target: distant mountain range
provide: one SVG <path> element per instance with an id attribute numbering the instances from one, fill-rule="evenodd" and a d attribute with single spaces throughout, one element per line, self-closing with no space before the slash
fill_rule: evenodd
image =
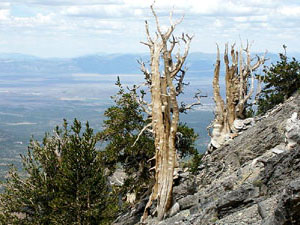
<path id="1" fill-rule="evenodd" d="M 73 58 L 41 58 L 29 55 L 19 54 L 6 54 L 0 54 L 0 76 L 18 75 L 19 76 L 27 76 L 59 74 L 88 73 L 111 74 L 135 74 L 140 73 L 139 66 L 137 60 L 142 58 L 145 62 L 149 61 L 149 56 L 146 54 L 99 54 L 89 55 Z M 186 64 L 189 69 L 189 72 L 196 73 L 200 71 L 212 71 L 215 60 L 215 54 L 195 52 L 189 55 Z M 268 53 L 267 57 L 270 58 L 269 62 L 276 62 L 278 59 L 278 54 Z M 299 59 L 300 55 L 299 53 L 293 56 Z"/>

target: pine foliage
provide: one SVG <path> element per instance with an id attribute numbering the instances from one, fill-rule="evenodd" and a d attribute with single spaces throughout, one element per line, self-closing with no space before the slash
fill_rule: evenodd
<path id="1" fill-rule="evenodd" d="M 294 57 L 290 61 L 286 54 L 286 45 L 283 46 L 285 53 L 279 53 L 280 60 L 275 64 L 273 64 L 269 67 L 265 67 L 264 71 L 265 75 L 264 74 L 263 80 L 265 84 L 261 95 L 258 101 L 258 114 L 262 114 L 266 113 L 270 109 L 271 109 L 276 105 L 281 103 L 285 100 L 293 95 L 296 91 L 300 89 L 300 64 Z"/>
<path id="2" fill-rule="evenodd" d="M 96 138 L 87 122 L 86 129 L 82 132 L 81 123 L 75 119 L 73 126 L 69 129 L 66 121 L 64 122 L 63 129 L 56 128 L 53 137 L 46 133 L 42 144 L 34 140 L 31 140 L 27 156 L 22 156 L 23 166 L 25 172 L 25 176 L 20 176 L 14 167 L 10 170 L 8 179 L 4 184 L 5 189 L 4 193 L 0 195 L 1 219 L 2 224 L 109 224 L 113 218 L 117 208 L 116 202 L 108 185 L 107 179 L 104 175 L 101 161 L 96 150 Z"/>
<path id="3" fill-rule="evenodd" d="M 115 104 L 107 109 L 104 114 L 107 119 L 103 122 L 104 126 L 102 131 L 97 134 L 99 140 L 106 142 L 106 147 L 101 153 L 104 166 L 110 169 L 111 174 L 119 165 L 123 168 L 127 176 L 122 192 L 126 193 L 133 191 L 138 193 L 148 189 L 148 184 L 151 177 L 149 171 L 152 162 L 147 162 L 154 154 L 154 144 L 152 135 L 147 130 L 140 135 L 138 141 L 136 141 L 141 130 L 149 121 L 145 119 L 141 108 L 133 96 L 133 93 L 125 91 L 118 78 L 116 85 L 119 87 L 119 92 L 113 97 Z"/>

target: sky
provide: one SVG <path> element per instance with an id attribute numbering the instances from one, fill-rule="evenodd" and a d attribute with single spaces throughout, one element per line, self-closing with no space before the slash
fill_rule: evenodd
<path id="1" fill-rule="evenodd" d="M 155 33 L 154 20 L 149 6 L 153 3 L 153 0 L 0 0 L 0 53 L 16 53 L 29 54 L 42 57 L 73 57 L 90 54 L 101 53 L 144 53 L 148 51 L 147 47 L 139 42 L 146 40 L 144 21 L 149 20 L 151 34 Z M 231 43 L 249 40 L 252 44 L 252 50 L 262 52 L 266 50 L 276 53 L 281 52 L 283 44 L 287 45 L 290 52 L 300 52 L 300 0 L 156 0 L 155 6 L 162 28 L 169 26 L 169 11 L 174 10 L 174 21 L 184 15 L 184 20 L 176 29 L 176 34 L 186 33 L 193 34 L 194 38 L 191 45 L 191 51 L 212 53 L 216 52 L 216 43 L 222 46 L 227 42 Z"/>

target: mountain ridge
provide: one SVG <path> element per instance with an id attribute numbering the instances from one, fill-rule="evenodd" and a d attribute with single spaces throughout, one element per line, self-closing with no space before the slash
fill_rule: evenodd
<path id="1" fill-rule="evenodd" d="M 120 73 L 125 74 L 133 74 L 140 73 L 139 65 L 137 60 L 142 59 L 146 62 L 149 61 L 149 57 L 147 53 L 117 54 L 106 54 L 102 53 L 85 55 L 71 58 L 42 58 L 35 56 L 16 53 L 0 53 L 0 68 L 1 66 L 0 76 L 16 75 L 17 76 L 36 76 L 56 74 L 90 73 L 111 74 L 116 74 Z M 201 71 L 205 73 L 205 71 L 213 72 L 215 60 L 215 54 L 211 53 L 193 52 L 188 56 L 186 66 L 190 73 Z M 267 57 L 271 59 L 266 63 L 276 62 L 278 59 L 278 55 L 273 53 L 268 53 Z M 300 53 L 296 57 L 300 58 Z"/>

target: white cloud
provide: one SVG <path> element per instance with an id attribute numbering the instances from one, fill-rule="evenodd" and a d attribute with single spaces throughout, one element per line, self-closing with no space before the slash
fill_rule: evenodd
<path id="1" fill-rule="evenodd" d="M 266 15 L 262 16 L 247 16 L 249 17 L 244 16 L 234 17 L 233 19 L 234 21 L 239 23 L 250 22 L 264 22 L 268 21 L 268 18 L 270 18 Z"/>
<path id="2" fill-rule="evenodd" d="M 117 5 L 88 5 L 84 6 L 72 6 L 68 7 L 60 12 L 64 15 L 69 16 L 91 17 L 109 18 L 114 17 L 123 17 L 129 14 L 135 15 L 134 14 L 134 9 L 130 9 Z"/>
<path id="3" fill-rule="evenodd" d="M 250 15 L 257 14 L 256 8 L 240 3 L 227 0 L 209 0 L 211 1 L 191 0 L 186 1 L 178 0 L 173 0 L 170 4 L 170 0 L 161 0 L 156 3 L 155 8 L 158 12 L 162 12 L 163 15 L 168 15 L 168 12 L 174 8 L 176 12 L 187 14 L 201 15 L 214 16 L 219 14 L 223 14 L 225 16 L 233 16 Z M 146 0 L 142 1 L 138 0 L 123 0 L 122 3 L 114 4 L 104 4 L 100 2 L 96 5 L 96 1 L 92 4 L 80 5 L 78 4 L 68 7 L 63 10 L 63 15 L 94 17 L 119 16 L 131 16 L 136 15 L 136 10 L 139 10 L 137 15 L 148 14 L 150 4 L 154 1 Z"/>
<path id="4" fill-rule="evenodd" d="M 9 8 L 11 4 L 8 2 L 0 2 L 0 9 L 8 9 Z"/>
<path id="5" fill-rule="evenodd" d="M 8 20 L 10 15 L 10 3 L 8 2 L 0 2 L 0 22 L 4 20 Z"/>
<path id="6" fill-rule="evenodd" d="M 6 9 L 0 9 L 0 22 L 3 20 L 8 20 L 10 15 L 10 10 Z"/>
<path id="7" fill-rule="evenodd" d="M 101 4 L 105 5 L 110 4 L 118 4 L 122 3 L 122 0 L 80 0 L 11 0 L 12 3 L 17 3 L 28 4 L 44 6 L 61 6 L 80 5 L 86 5 Z"/>
<path id="8" fill-rule="evenodd" d="M 56 21 L 54 21 L 55 14 L 53 13 L 52 13 L 45 15 L 38 13 L 36 16 L 32 17 L 18 17 L 6 16 L 6 18 L 7 22 L 4 24 L 9 26 L 10 27 L 6 29 L 13 28 L 11 29 L 20 28 L 24 28 L 28 27 L 37 28 L 43 26 L 43 27 L 46 26 L 55 25 L 56 23 Z M 0 12 L 0 19 L 1 17 L 1 10 Z"/>
<path id="9" fill-rule="evenodd" d="M 283 7 L 278 10 L 280 14 L 284 15 L 285 16 L 292 17 L 296 17 L 300 18 L 300 6 L 285 6 Z"/>
<path id="10" fill-rule="evenodd" d="M 222 21 L 220 19 L 216 19 L 214 23 L 214 26 L 217 27 L 222 27 L 223 25 Z"/>
<path id="11" fill-rule="evenodd" d="M 1 40 L 6 43 L 15 42 L 9 46 L 20 47 L 19 51 L 25 53 L 32 49 L 39 54 L 45 54 L 49 51 L 54 52 L 55 46 L 66 46 L 65 54 L 75 54 L 75 48 L 71 46 L 71 42 L 81 46 L 81 52 L 103 51 L 144 51 L 148 49 L 140 47 L 139 41 L 145 39 L 143 20 L 149 20 L 151 32 L 155 24 L 149 6 L 154 0 L 51 0 L 3 0 L 0 4 L 0 26 Z M 238 41 L 240 36 L 246 39 L 261 41 L 260 47 L 264 45 L 271 51 L 276 42 L 280 47 L 286 38 L 294 44 L 300 35 L 299 23 L 300 19 L 300 2 L 293 0 L 208 0 L 157 0 L 155 8 L 163 27 L 168 26 L 168 15 L 174 6 L 174 17 L 178 18 L 184 14 L 185 18 L 181 26 L 176 30 L 195 34 L 194 42 L 192 50 L 197 51 L 215 51 L 215 42 Z M 31 8 L 32 12 L 22 15 L 22 7 Z M 17 43 L 23 35 L 25 44 Z M 300 52 L 300 46 L 292 46 Z M 45 43 L 51 43 L 51 50 Z M 18 11 L 14 11 L 17 5 Z M 8 51 L 8 47 L 2 47 Z M 280 36 L 279 32 L 285 34 Z"/>

